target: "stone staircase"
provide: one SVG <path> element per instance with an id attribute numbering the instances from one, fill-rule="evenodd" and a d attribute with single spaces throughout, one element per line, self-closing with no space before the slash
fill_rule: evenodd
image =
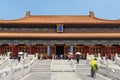
<path id="1" fill-rule="evenodd" d="M 32 74 L 34 72 L 51 72 L 51 60 L 37 60 L 36 63 L 34 63 L 31 69 Z"/>
<path id="2" fill-rule="evenodd" d="M 89 72 L 90 74 L 90 67 L 87 63 L 86 65 L 87 61 L 88 60 L 80 60 L 79 64 L 76 64 L 76 72 L 80 72 L 84 73 L 88 72 L 87 73 Z"/>
<path id="3" fill-rule="evenodd" d="M 74 68 L 75 64 L 74 66 L 74 61 L 64 60 L 52 60 L 51 66 L 51 70 L 54 72 L 74 72 L 75 70 L 75 66 Z"/>
<path id="4" fill-rule="evenodd" d="M 91 77 L 91 69 L 89 65 L 85 63 L 87 63 L 87 60 L 80 60 L 80 63 L 78 64 L 76 64 L 76 74 L 83 80 L 112 80 L 110 79 L 109 79 L 97 73 L 96 76 L 96 78 L 95 79 Z"/>

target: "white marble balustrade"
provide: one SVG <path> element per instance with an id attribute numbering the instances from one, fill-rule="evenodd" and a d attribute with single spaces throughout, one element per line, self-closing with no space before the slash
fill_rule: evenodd
<path id="1" fill-rule="evenodd" d="M 97 60 L 99 69 L 98 72 L 99 73 L 106 76 L 111 78 L 112 79 L 120 80 L 120 66 L 118 66 L 119 63 L 120 65 L 120 59 L 116 54 L 115 58 L 115 62 L 117 65 L 113 64 L 114 65 L 111 65 L 108 63 L 112 61 L 108 59 L 104 59 L 106 58 L 104 56 L 103 59 L 99 56 L 101 55 L 99 53 Z M 87 55 L 88 62 L 89 61 L 90 61 L 91 58 L 90 55 Z"/>
<path id="2" fill-rule="evenodd" d="M 12 60 L 9 59 L 9 65 L 10 67 L 6 69 L 0 70 L 0 80 L 16 80 L 24 76 L 30 72 L 31 66 L 35 61 L 36 61 L 37 57 L 32 58 L 29 63 L 25 64 L 24 63 L 25 60 L 21 57 L 20 65 L 16 66 L 13 66 L 12 64 Z"/>

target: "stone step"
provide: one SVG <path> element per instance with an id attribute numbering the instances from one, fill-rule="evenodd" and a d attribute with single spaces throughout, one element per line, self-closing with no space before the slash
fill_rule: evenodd
<path id="1" fill-rule="evenodd" d="M 76 65 L 76 68 L 90 68 L 90 66 L 86 65 Z"/>
<path id="2" fill-rule="evenodd" d="M 51 67 L 41 67 L 36 66 L 36 67 L 31 68 L 33 69 L 51 69 Z"/>
<path id="3" fill-rule="evenodd" d="M 76 66 L 76 68 L 91 68 L 88 66 Z"/>
<path id="4" fill-rule="evenodd" d="M 52 64 L 41 64 L 37 63 L 33 65 L 33 67 L 38 66 L 50 66 Z"/>
<path id="5" fill-rule="evenodd" d="M 52 70 L 49 68 L 43 68 L 41 69 L 30 69 L 33 70 Z"/>
<path id="6" fill-rule="evenodd" d="M 42 65 L 40 66 L 45 65 L 47 66 L 52 64 L 42 64 L 40 63 L 35 65 Z"/>
<path id="7" fill-rule="evenodd" d="M 42 69 L 40 70 L 31 70 L 31 72 L 51 72 L 51 70 L 50 69 L 46 70 L 47 69 L 43 70 Z"/>
<path id="8" fill-rule="evenodd" d="M 39 70 L 44 69 L 42 70 L 47 69 L 52 69 L 49 67 L 47 68 L 33 68 L 30 70 L 38 70 L 41 69 Z"/>
<path id="9" fill-rule="evenodd" d="M 76 66 L 88 66 L 90 65 L 84 64 L 76 64 Z"/>
<path id="10" fill-rule="evenodd" d="M 76 71 L 72 69 L 66 70 L 61 70 L 57 69 L 59 70 L 55 69 L 57 70 L 52 70 L 52 72 L 74 72 Z"/>
<path id="11" fill-rule="evenodd" d="M 35 65 L 33 66 L 40 67 L 40 66 L 43 67 L 50 66 L 52 65 Z"/>
<path id="12" fill-rule="evenodd" d="M 52 64 L 57 64 L 55 65 L 60 64 L 71 64 L 70 62 L 66 63 L 68 62 L 64 63 L 66 62 L 62 63 L 60 62 L 56 63 L 52 62 Z"/>
<path id="13" fill-rule="evenodd" d="M 51 68 L 49 67 L 46 68 L 44 67 L 40 68 L 33 68 L 32 67 L 31 72 L 51 72 Z"/>
<path id="14" fill-rule="evenodd" d="M 90 70 L 92 68 L 78 68 L 75 70 Z"/>
<path id="15" fill-rule="evenodd" d="M 82 68 L 80 69 L 76 69 L 76 73 L 90 73 L 91 71 L 91 69 L 89 68 Z"/>

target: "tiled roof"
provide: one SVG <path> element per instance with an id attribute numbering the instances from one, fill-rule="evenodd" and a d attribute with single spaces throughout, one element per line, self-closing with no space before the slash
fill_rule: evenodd
<path id="1" fill-rule="evenodd" d="M 26 15 L 24 18 L 22 18 L 14 20 L 0 20 L 0 23 L 18 23 L 33 24 L 31 23 L 36 24 L 88 24 L 86 23 L 91 24 L 106 24 L 104 23 L 109 24 L 120 24 L 120 20 L 108 20 L 96 18 L 92 12 L 91 11 L 89 15 L 80 15 L 74 16 L 76 15 L 72 16 L 54 16 L 50 15 L 52 16 L 49 16 L 45 15 L 47 16 L 44 15 L 38 16 L 27 14 Z"/>
<path id="2" fill-rule="evenodd" d="M 120 38 L 120 33 L 78 33 L 80 34 L 76 33 L 42 33 L 28 32 L 30 33 L 24 32 L 20 32 L 22 33 L 16 32 L 6 32 L 4 33 L 0 33 L 0 38 L 13 38 L 11 39 L 16 38 L 52 38 L 50 39 L 55 38 L 59 38 L 57 39 L 64 38 L 68 38 L 66 39 L 71 38 L 69 39 L 73 38 L 75 39 L 76 38 Z"/>

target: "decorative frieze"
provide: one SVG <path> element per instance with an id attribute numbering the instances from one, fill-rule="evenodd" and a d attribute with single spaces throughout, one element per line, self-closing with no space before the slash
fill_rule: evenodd
<path id="1" fill-rule="evenodd" d="M 74 45 L 79 44 L 87 44 L 85 45 L 90 44 L 112 44 L 110 45 L 115 44 L 120 44 L 120 40 L 96 40 L 98 39 L 94 40 L 72 40 L 74 39 L 70 40 L 58 40 L 60 39 L 52 40 L 48 40 L 44 39 L 46 40 L 0 40 L 0 44 L 9 44 L 9 45 L 13 44 L 17 45 L 20 44 L 24 44 L 28 45 L 29 44 L 34 44 L 32 45 L 37 44 L 46 44 L 44 45 L 51 44 L 49 45 L 56 44 L 66 44 L 70 45 L 71 44 L 76 44 Z"/>
<path id="2" fill-rule="evenodd" d="M 55 33 L 56 29 L 57 28 L 1 28 L 2 31 L 37 31 L 46 32 L 50 31 L 48 32 L 52 31 L 53 32 L 54 31 Z"/>
<path id="3" fill-rule="evenodd" d="M 115 28 L 109 27 L 105 28 L 97 27 L 91 27 L 87 28 L 86 26 L 86 28 L 81 26 L 82 27 L 65 27 L 64 32 L 102 32 L 111 31 L 109 32 L 114 31 L 120 31 L 119 27 L 113 27 Z"/>

